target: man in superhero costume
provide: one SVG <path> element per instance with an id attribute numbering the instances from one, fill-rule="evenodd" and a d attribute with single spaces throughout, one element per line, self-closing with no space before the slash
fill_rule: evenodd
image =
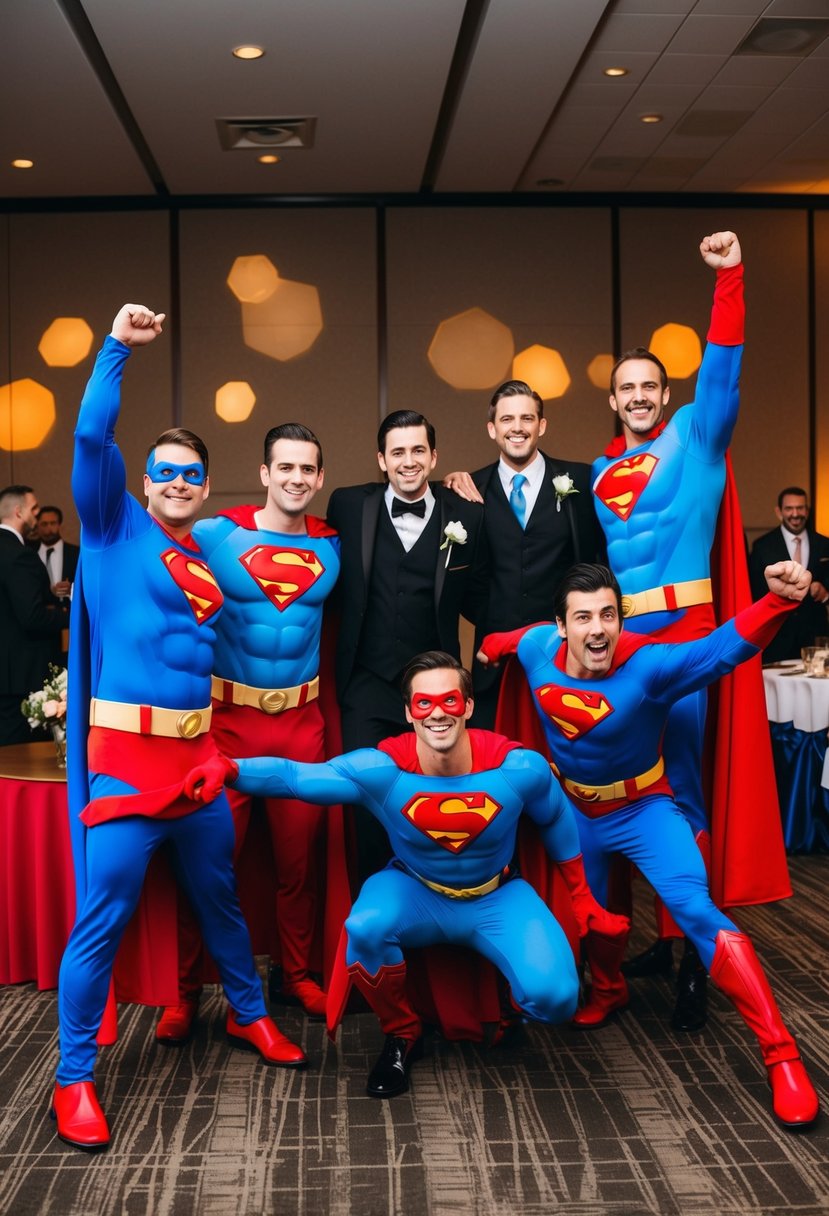
<path id="1" fill-rule="evenodd" d="M 547 1022 L 567 1021 L 576 1006 L 578 983 L 572 952 L 562 929 L 536 891 L 512 869 L 518 822 L 523 810 L 536 824 L 549 855 L 555 860 L 570 891 L 579 932 L 596 934 L 610 942 L 627 936 L 628 920 L 601 909 L 586 886 L 573 813 L 543 757 L 490 732 L 466 729 L 473 708 L 471 675 L 448 653 L 430 650 L 411 660 L 401 683 L 406 715 L 415 731 L 382 741 L 377 749 L 355 750 L 326 764 L 306 765 L 279 759 L 241 760 L 233 785 L 247 792 L 300 798 L 326 805 L 333 802 L 360 803 L 387 829 L 394 853 L 390 865 L 366 880 L 345 924 L 347 978 L 337 992 L 329 992 L 329 1026 L 334 1031 L 352 983 L 376 1012 L 386 1036 L 384 1048 L 368 1079 L 367 1094 L 379 1098 L 391 1097 L 407 1089 L 409 1067 L 420 1051 L 421 1022 L 406 993 L 404 949 L 440 943 L 469 946 L 493 962 L 508 980 L 514 1004 L 532 1018 Z M 198 768 L 188 777 L 188 787 L 212 798 L 225 774 L 215 763 Z"/>
<path id="2" fill-rule="evenodd" d="M 268 495 L 264 507 L 242 505 L 196 524 L 193 533 L 221 589 L 225 606 L 217 622 L 212 686 L 213 702 L 212 734 L 220 753 L 235 756 L 279 755 L 313 763 L 325 759 L 325 726 L 320 707 L 320 640 L 323 603 L 337 580 L 340 567 L 339 541 L 333 529 L 305 511 L 324 480 L 321 445 L 312 431 L 300 424 L 286 422 L 266 434 L 260 476 Z M 325 811 L 294 801 L 268 798 L 265 807 L 272 844 L 276 883 L 275 915 L 282 969 L 281 997 L 297 1000 L 310 1015 L 325 1014 L 325 994 L 311 977 L 311 956 L 319 908 L 324 907 Z M 164 1011 L 155 1031 L 159 1041 L 182 1045 L 189 1036 L 200 996 L 189 917 L 180 918 L 187 962 L 181 977 L 180 1002 Z M 236 831 L 236 854 L 240 853 L 248 829 L 252 799 L 232 789 L 228 793 Z M 333 880 L 327 896 L 340 906 L 333 946 L 350 903 L 342 849 L 330 866 L 340 865 L 340 881 Z"/>
<path id="3" fill-rule="evenodd" d="M 711 974 L 759 1040 L 772 1091 L 775 1115 L 785 1127 L 806 1127 L 817 1115 L 819 1105 L 794 1041 L 784 1025 L 750 941 L 711 901 L 702 857 L 687 819 L 677 811 L 660 743 L 670 708 L 679 698 L 706 685 L 762 649 L 789 611 L 806 595 L 812 576 L 797 563 L 785 562 L 766 568 L 770 594 L 706 636 L 683 644 L 663 645 L 648 637 L 622 631 L 622 595 L 608 567 L 577 565 L 565 576 L 556 599 L 556 626 L 542 625 L 486 638 L 482 651 L 483 661 L 497 661 L 516 651 L 525 672 L 560 780 L 575 804 L 588 881 L 600 900 L 606 895 L 611 857 L 618 852 L 631 860 L 653 886 Z M 589 933 L 584 944 L 593 982 L 588 1001 L 573 1019 L 576 1027 L 597 1028 L 629 1001 L 626 981 L 620 970 L 625 943 Z"/>
<path id="4" fill-rule="evenodd" d="M 744 330 L 743 269 L 738 238 L 727 230 L 705 237 L 699 248 L 703 259 L 717 274 L 708 341 L 697 379 L 695 399 L 666 422 L 663 415 L 670 395 L 665 368 L 652 353 L 640 347 L 621 356 L 611 374 L 610 404 L 620 420 L 622 433 L 593 464 L 595 506 L 607 540 L 608 562 L 624 591 L 623 609 L 629 630 L 673 642 L 702 637 L 716 626 L 711 579 L 711 556 L 726 477 L 726 453 L 738 414 L 738 388 Z M 790 894 L 776 802 L 770 755 L 762 753 L 765 717 L 759 662 L 738 674 L 740 714 L 751 718 L 741 739 L 731 733 L 716 754 L 713 805 L 715 869 L 712 879 L 717 902 L 726 906 L 772 900 Z M 710 869 L 711 836 L 702 779 L 707 693 L 703 688 L 673 705 L 665 728 L 664 757 L 675 799 L 687 818 Z M 696 1030 L 704 1025 L 706 1014 L 705 971 L 688 939 L 679 971 L 677 1005 L 671 1022 L 675 1029 Z M 737 569 L 728 570 L 726 592 L 736 598 L 721 604 L 720 621 L 748 604 L 743 537 L 731 477 L 726 497 L 731 528 L 722 549 Z M 624 967 L 630 977 L 671 971 L 673 938 L 680 934 L 657 901 L 658 942 Z M 764 860 L 759 866 L 751 853 L 751 876 L 747 880 L 734 841 L 756 830 L 759 813 L 769 830 Z M 725 731 L 728 727 L 727 702 L 734 690 L 730 683 L 720 695 Z M 727 773 L 736 766 L 740 779 L 728 781 Z M 742 584 L 742 594 L 733 591 L 736 579 Z M 752 759 L 747 764 L 746 737 Z"/>
<path id="5" fill-rule="evenodd" d="M 226 1030 L 233 1041 L 258 1052 L 267 1063 L 299 1068 L 307 1062 L 301 1050 L 282 1036 L 266 1013 L 261 983 L 253 962 L 248 932 L 239 908 L 232 865 L 233 823 L 224 794 L 202 806 L 185 795 L 183 778 L 194 764 L 209 759 L 223 766 L 210 733 L 210 684 L 216 621 L 222 595 L 189 531 L 209 491 L 206 447 L 191 431 L 167 431 L 150 450 L 144 482 L 146 510 L 126 491 L 125 465 L 115 441 L 123 369 L 133 347 L 149 344 L 161 331 L 164 315 L 129 303 L 116 316 L 85 391 L 76 429 L 72 484 L 82 528 L 82 555 L 74 598 L 70 682 L 70 819 L 78 896 L 76 921 L 63 958 L 59 981 L 60 1056 L 52 1108 L 60 1138 L 89 1151 L 108 1147 L 110 1132 L 93 1084 L 97 1031 L 102 1019 L 113 962 L 124 929 L 138 901 L 148 861 L 161 844 L 169 843 L 179 878 L 197 914 L 205 941 L 216 962 L 230 1003 Z"/>

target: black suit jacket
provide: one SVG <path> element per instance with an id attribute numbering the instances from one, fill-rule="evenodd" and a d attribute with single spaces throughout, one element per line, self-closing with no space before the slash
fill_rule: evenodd
<path id="1" fill-rule="evenodd" d="M 0 528 L 0 694 L 23 696 L 41 687 L 48 672 L 48 663 L 60 661 L 60 633 L 68 624 L 68 613 L 51 594 L 48 574 L 34 549 L 20 543 L 8 529 Z"/>
<path id="2" fill-rule="evenodd" d="M 775 662 L 789 658 L 799 658 L 802 647 L 814 644 L 815 637 L 829 635 L 829 622 L 826 605 L 819 604 L 808 594 L 798 608 L 786 616 L 776 636 L 763 652 L 764 662 Z M 749 571 L 752 595 L 756 601 L 768 591 L 764 576 L 765 567 L 776 562 L 789 560 L 790 553 L 779 527 L 754 541 L 749 560 Z M 807 528 L 810 549 L 808 568 L 816 580 L 829 589 L 829 538 Z"/>
<path id="3" fill-rule="evenodd" d="M 74 582 L 80 551 L 80 547 L 63 539 L 63 553 L 62 566 L 60 574 L 60 580 L 67 580 L 70 582 Z M 33 548 L 40 558 L 40 543 Z"/>
<path id="4" fill-rule="evenodd" d="M 337 649 L 336 674 L 338 694 L 342 695 L 353 669 L 363 626 L 373 562 L 375 541 L 381 511 L 384 507 L 385 484 L 369 483 L 335 490 L 329 502 L 327 521 L 339 533 L 341 544 L 341 571 L 334 603 L 339 612 L 339 637 Z M 441 543 L 446 525 L 451 521 L 461 521 L 467 532 L 466 544 L 453 546 L 447 568 L 446 553 L 436 546 L 434 569 L 434 594 L 438 636 L 434 647 L 459 655 L 458 616 L 462 615 L 475 623 L 485 607 L 487 590 L 487 563 L 482 506 L 463 500 L 437 483 L 430 483 L 436 502 Z"/>
<path id="5" fill-rule="evenodd" d="M 525 530 L 521 528 L 511 511 L 499 477 L 497 462 L 472 473 L 473 480 L 486 501 L 488 493 L 507 505 L 507 510 L 486 510 L 485 525 L 491 573 L 491 591 L 486 612 L 476 631 L 476 651 L 483 636 L 490 632 L 514 629 L 543 620 L 553 620 L 553 597 L 562 576 L 576 562 L 606 560 L 604 542 L 594 509 L 589 464 L 553 459 L 542 452 L 545 466 L 543 483 Z M 578 493 L 567 495 L 558 511 L 552 478 L 564 474 L 570 476 Z M 481 687 L 498 678 L 497 671 L 476 664 L 476 682 Z"/>

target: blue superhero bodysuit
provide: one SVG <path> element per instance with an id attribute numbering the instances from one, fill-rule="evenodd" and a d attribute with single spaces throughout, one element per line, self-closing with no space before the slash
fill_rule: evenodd
<path id="1" fill-rule="evenodd" d="M 519 817 L 524 810 L 536 824 L 551 858 L 568 862 L 580 853 L 572 811 L 543 758 L 484 731 L 469 731 L 473 749 L 473 771 L 465 776 L 427 777 L 418 771 L 414 734 L 383 742 L 381 750 L 357 750 L 320 766 L 264 758 L 241 761 L 237 787 L 250 793 L 297 797 L 325 805 L 337 801 L 365 806 L 387 830 L 394 856 L 389 866 L 366 881 L 346 923 L 348 970 L 367 981 L 361 988 L 381 1017 L 384 1031 L 416 1037 L 378 998 L 378 978 L 392 975 L 403 965 L 403 948 L 442 943 L 468 945 L 493 962 L 508 978 L 515 1003 L 534 1018 L 550 1022 L 568 1019 L 576 1006 L 578 983 L 572 952 L 558 922 L 528 882 L 509 875 Z"/>
<path id="2" fill-rule="evenodd" d="M 262 530 L 256 523 L 257 507 L 241 507 L 195 525 L 194 532 L 224 595 L 224 609 L 217 622 L 213 688 L 214 704 L 212 731 L 220 752 L 235 756 L 279 755 L 308 763 L 325 759 L 325 724 L 317 695 L 323 605 L 340 574 L 339 537 L 322 520 L 306 515 L 304 533 L 281 533 Z M 326 813 L 301 801 L 268 799 L 265 807 L 270 830 L 276 878 L 276 918 L 285 991 L 307 982 L 308 971 L 321 970 L 325 955 L 332 956 L 349 898 L 343 855 L 332 838 L 326 898 L 322 898 Z M 252 799 L 233 789 L 227 791 L 235 823 L 237 856 L 248 830 Z M 333 948 L 313 956 L 316 925 L 323 924 L 317 908 L 323 906 Z M 269 700 L 293 689 L 297 703 L 277 713 L 268 712 L 260 698 L 266 689 Z"/>
<path id="3" fill-rule="evenodd" d="M 224 794 L 202 809 L 183 795 L 183 778 L 195 761 L 215 754 L 215 745 L 202 730 L 200 713 L 209 706 L 216 616 L 222 596 L 196 545 L 175 541 L 126 490 L 125 467 L 113 435 L 120 404 L 120 383 L 129 348 L 110 336 L 106 339 L 85 392 L 76 429 L 73 490 L 82 526 L 82 604 L 73 606 L 73 650 L 70 763 L 70 811 L 78 893 L 78 914 L 62 963 L 59 982 L 60 1062 L 56 1078 L 62 1086 L 92 1079 L 96 1051 L 95 1038 L 104 1008 L 113 961 L 124 928 L 137 904 L 149 858 L 164 841 L 171 844 L 178 876 L 194 907 L 240 1025 L 266 1016 L 261 984 L 253 963 L 247 930 L 238 905 L 232 867 L 233 825 Z M 96 699 L 117 704 L 113 713 L 133 714 L 139 733 L 93 724 L 88 737 L 88 777 L 83 752 L 87 702 L 79 692 L 87 687 Z M 175 711 L 183 726 L 168 739 L 152 733 L 153 707 Z M 74 632 L 88 622 L 88 655 Z"/>
<path id="4" fill-rule="evenodd" d="M 583 681 L 566 672 L 566 649 L 553 626 L 531 627 L 516 644 L 560 779 L 575 803 L 588 883 L 601 899 L 606 888 L 611 855 L 618 852 L 634 861 L 656 890 L 711 974 L 757 1037 L 768 1072 L 775 1114 L 786 1127 L 806 1127 L 817 1116 L 819 1102 L 749 939 L 713 904 L 708 889 L 704 864 L 687 820 L 676 805 L 666 780 L 660 747 L 666 718 L 674 700 L 706 685 L 762 649 L 796 601 L 768 595 L 704 638 L 676 645 L 655 643 L 646 637 L 621 633 L 608 675 Z M 620 969 L 625 944 L 589 931 L 584 942 L 593 981 L 589 999 L 573 1020 L 582 1029 L 597 1027 L 628 1002 L 627 986 Z M 515 650 L 516 634 L 486 639 L 483 647 L 491 661 Z"/>
<path id="5" fill-rule="evenodd" d="M 600 900 L 604 899 L 611 856 L 618 852 L 633 860 L 655 889 L 685 934 L 693 941 L 706 968 L 710 969 L 718 931 L 736 928 L 711 902 L 704 864 L 687 821 L 679 812 L 669 783 L 660 769 L 661 741 L 666 719 L 674 701 L 712 682 L 761 649 L 767 633 L 796 602 L 771 595 L 700 640 L 678 645 L 652 643 L 652 639 L 621 634 L 610 673 L 605 678 L 580 680 L 565 673 L 566 650 L 554 626 L 539 626 L 524 633 L 516 650 L 531 687 L 550 752 L 575 806 L 588 881 Z"/>
<path id="6" fill-rule="evenodd" d="M 695 400 L 678 411 L 659 434 L 635 447 L 600 456 L 593 464 L 595 510 L 607 540 L 608 561 L 626 597 L 634 597 L 635 613 L 626 617 L 626 627 L 633 632 L 659 636 L 660 640 L 681 641 L 703 636 L 715 627 L 710 588 L 710 557 L 726 475 L 725 456 L 737 418 L 744 319 L 743 266 L 718 271 L 709 337 L 697 379 Z M 707 694 L 702 689 L 673 705 L 666 728 L 664 754 L 674 794 L 696 835 L 709 827 L 701 781 L 701 763 Z M 657 592 L 650 604 L 643 593 Z"/>

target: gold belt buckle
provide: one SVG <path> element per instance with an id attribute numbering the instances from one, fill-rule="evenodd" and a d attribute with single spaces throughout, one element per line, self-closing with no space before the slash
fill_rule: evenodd
<path id="1" fill-rule="evenodd" d="M 180 737 L 187 739 L 193 738 L 199 734 L 201 729 L 203 717 L 202 713 L 197 711 L 187 711 L 180 714 L 176 721 L 176 730 Z"/>
<path id="2" fill-rule="evenodd" d="M 634 604 L 633 597 L 626 595 L 622 595 L 621 600 L 621 609 L 622 617 L 625 618 L 629 617 L 634 612 Z"/>
<path id="3" fill-rule="evenodd" d="M 288 701 L 288 694 L 283 690 L 267 690 L 260 695 L 259 700 L 260 707 L 266 714 L 276 714 L 281 712 L 286 708 Z"/>

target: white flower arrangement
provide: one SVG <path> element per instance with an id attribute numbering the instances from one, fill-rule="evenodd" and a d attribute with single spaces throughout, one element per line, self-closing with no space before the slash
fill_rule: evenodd
<path id="1" fill-rule="evenodd" d="M 467 542 L 468 536 L 467 532 L 461 521 L 449 521 L 444 530 L 444 540 L 440 547 L 440 551 L 447 549 L 445 568 L 448 568 L 449 561 L 451 556 L 452 547 L 454 544 L 463 545 Z"/>
<path id="2" fill-rule="evenodd" d="M 576 494 L 580 492 L 574 485 L 574 483 L 568 472 L 554 477 L 552 482 L 556 497 L 557 512 L 561 512 L 561 504 L 564 499 L 572 494 Z"/>
<path id="3" fill-rule="evenodd" d="M 49 674 L 42 688 L 32 692 L 21 702 L 21 710 L 28 721 L 30 728 L 35 729 L 41 726 L 52 726 L 65 727 L 67 700 L 67 670 L 54 664 L 49 664 Z"/>

